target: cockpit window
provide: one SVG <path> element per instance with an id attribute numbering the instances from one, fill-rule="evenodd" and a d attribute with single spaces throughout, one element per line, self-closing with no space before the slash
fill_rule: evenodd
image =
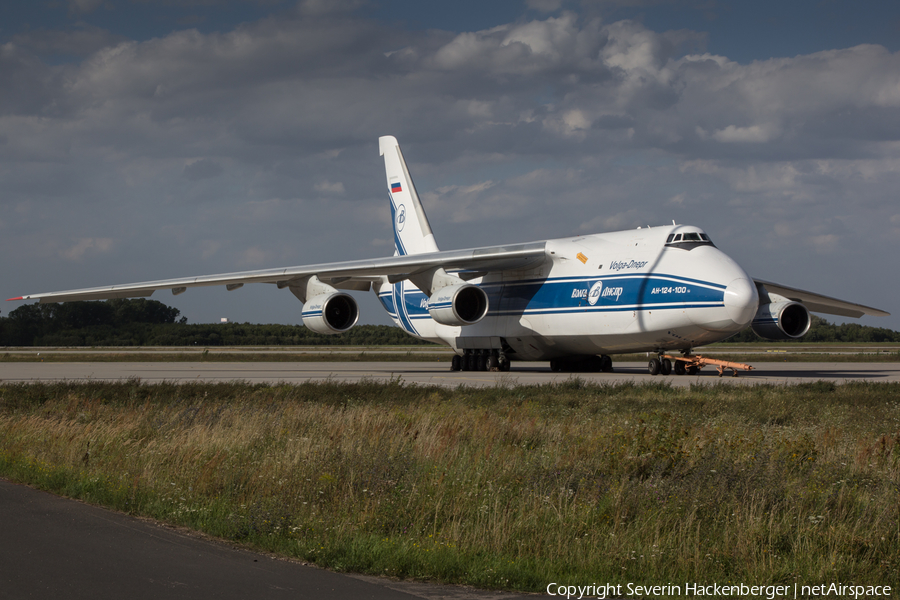
<path id="1" fill-rule="evenodd" d="M 683 232 L 685 233 L 669 234 L 666 241 L 666 246 L 682 249 L 690 250 L 697 246 L 706 245 L 714 246 L 708 235 L 701 232 Z"/>

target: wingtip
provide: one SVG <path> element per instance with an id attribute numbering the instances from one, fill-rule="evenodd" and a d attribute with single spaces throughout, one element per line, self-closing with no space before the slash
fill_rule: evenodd
<path id="1" fill-rule="evenodd" d="M 24 300 L 24 297 L 13 297 L 15 298 L 10 298 L 6 300 L 8 301 L 13 301 Z"/>

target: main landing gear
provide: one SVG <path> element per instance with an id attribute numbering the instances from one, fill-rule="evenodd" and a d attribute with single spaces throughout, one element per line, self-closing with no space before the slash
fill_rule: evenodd
<path id="1" fill-rule="evenodd" d="M 686 354 L 682 356 L 673 356 L 660 353 L 658 358 L 651 358 L 648 364 L 648 370 L 651 375 L 668 375 L 673 372 L 677 375 L 696 375 L 704 366 L 711 365 L 716 366 L 719 376 L 723 376 L 726 369 L 731 369 L 733 378 L 738 376 L 738 369 L 749 371 L 753 369 L 752 365 L 710 358 L 699 355 Z"/>
<path id="2" fill-rule="evenodd" d="M 612 359 L 605 354 L 600 356 L 593 356 L 552 359 L 550 363 L 551 372 L 613 372 L 613 366 Z"/>
<path id="3" fill-rule="evenodd" d="M 462 356 L 458 355 L 453 356 L 451 364 L 451 371 L 494 371 L 507 372 L 510 368 L 510 360 L 503 351 L 497 350 L 471 350 L 467 349 Z"/>

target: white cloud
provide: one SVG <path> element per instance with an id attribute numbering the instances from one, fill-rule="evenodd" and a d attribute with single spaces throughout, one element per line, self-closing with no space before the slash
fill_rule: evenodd
<path id="1" fill-rule="evenodd" d="M 272 258 L 270 253 L 258 247 L 253 246 L 245 249 L 240 254 L 237 263 L 238 266 L 248 268 L 256 268 L 261 267 L 271 262 Z"/>
<path id="2" fill-rule="evenodd" d="M 73 14 L 80 14 L 91 13 L 98 9 L 103 4 L 104 0 L 68 0 L 69 12 Z"/>
<path id="3" fill-rule="evenodd" d="M 216 177 L 220 175 L 224 172 L 222 166 L 216 161 L 208 159 L 197 159 L 188 161 L 183 170 L 183 175 L 188 179 L 192 181 L 198 181 L 204 179 L 208 179 Z"/>
<path id="4" fill-rule="evenodd" d="M 823 254 L 829 254 L 839 250 L 842 245 L 840 236 L 833 234 L 824 234 L 820 235 L 814 236 L 808 240 L 818 253 Z"/>
<path id="5" fill-rule="evenodd" d="M 315 184 L 314 189 L 317 191 L 329 194 L 343 194 L 345 190 L 344 186 L 342 182 L 335 182 L 323 181 Z"/>
<path id="6" fill-rule="evenodd" d="M 737 127 L 730 124 L 727 128 L 716 130 L 711 137 L 718 141 L 728 143 L 758 143 L 767 142 L 777 136 L 771 129 L 757 125 L 746 127 Z"/>
<path id="7" fill-rule="evenodd" d="M 79 261 L 83 259 L 86 254 L 95 252 L 104 253 L 112 249 L 114 241 L 110 238 L 83 238 L 78 240 L 72 245 L 60 251 L 59 255 L 63 258 L 69 261 Z"/>

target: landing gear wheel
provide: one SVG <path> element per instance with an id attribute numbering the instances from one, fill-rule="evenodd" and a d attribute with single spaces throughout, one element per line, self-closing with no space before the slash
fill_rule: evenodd
<path id="1" fill-rule="evenodd" d="M 600 369 L 602 372 L 609 373 L 613 372 L 613 366 L 612 359 L 606 355 L 602 355 L 600 358 Z"/>
<path id="2" fill-rule="evenodd" d="M 685 363 L 681 361 L 676 361 L 673 367 L 674 373 L 677 375 L 685 375 L 686 371 Z"/>
<path id="3" fill-rule="evenodd" d="M 583 368 L 584 371 L 593 373 L 602 371 L 602 359 L 598 356 L 592 356 L 584 361 Z"/>
<path id="4" fill-rule="evenodd" d="M 509 372 L 511 364 L 509 359 L 505 355 L 501 354 L 498 360 L 498 364 L 500 372 Z"/>
<path id="5" fill-rule="evenodd" d="M 476 357 L 476 371 L 487 371 L 487 360 L 485 355 L 481 354 Z"/>
<path id="6" fill-rule="evenodd" d="M 648 366 L 648 370 L 651 375 L 655 376 L 659 374 L 662 367 L 660 362 L 658 358 L 654 358 L 649 361 Z"/>
<path id="7" fill-rule="evenodd" d="M 699 372 L 699 368 L 695 366 L 692 366 L 687 368 L 687 373 L 690 375 L 695 375 Z"/>
<path id="8" fill-rule="evenodd" d="M 666 376 L 670 374 L 672 370 L 672 362 L 668 359 L 662 359 L 660 362 L 661 369 L 660 371 L 662 375 Z"/>
<path id="9" fill-rule="evenodd" d="M 561 367 L 559 361 L 556 359 L 552 359 L 550 362 L 550 368 L 552 372 L 559 372 L 561 371 Z"/>
<path id="10" fill-rule="evenodd" d="M 499 361 L 498 357 L 494 355 L 490 355 L 487 360 L 487 370 L 494 372 L 499 370 Z"/>
<path id="11" fill-rule="evenodd" d="M 472 356 L 466 353 L 461 359 L 461 371 L 468 372 L 471 368 L 473 360 Z"/>
<path id="12" fill-rule="evenodd" d="M 461 370 L 461 357 L 458 355 L 453 355 L 451 362 L 451 371 L 455 372 Z"/>

